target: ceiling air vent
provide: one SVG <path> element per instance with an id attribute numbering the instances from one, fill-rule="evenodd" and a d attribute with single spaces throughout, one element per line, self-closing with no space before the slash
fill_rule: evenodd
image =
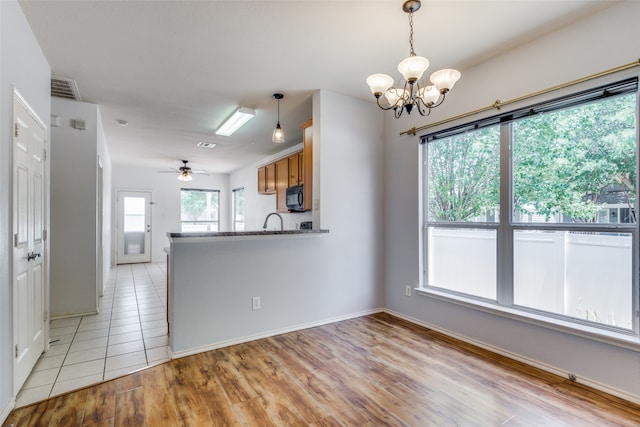
<path id="1" fill-rule="evenodd" d="M 202 141 L 197 143 L 197 146 L 203 148 L 213 148 L 217 145 L 215 143 L 203 142 Z"/>
<path id="2" fill-rule="evenodd" d="M 59 97 L 78 101 L 82 101 L 81 100 L 78 89 L 75 80 L 67 78 L 56 76 L 52 76 L 51 81 L 51 96 Z"/>

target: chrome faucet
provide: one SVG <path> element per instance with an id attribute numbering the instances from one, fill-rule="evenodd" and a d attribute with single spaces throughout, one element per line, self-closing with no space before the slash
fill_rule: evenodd
<path id="1" fill-rule="evenodd" d="M 280 218 L 281 231 L 284 231 L 283 220 L 282 216 L 279 214 L 275 212 L 272 212 L 267 215 L 264 223 L 262 228 L 264 229 L 262 230 L 266 230 L 267 226 L 267 223 L 269 219 L 272 215 L 275 215 Z"/>

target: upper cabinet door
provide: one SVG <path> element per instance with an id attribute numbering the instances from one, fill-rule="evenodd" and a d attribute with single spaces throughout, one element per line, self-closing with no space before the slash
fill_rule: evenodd
<path id="1" fill-rule="evenodd" d="M 286 191 L 289 185 L 289 159 L 285 158 L 280 160 L 275 164 L 276 168 L 276 210 L 279 212 L 288 212 L 286 204 Z"/>
<path id="2" fill-rule="evenodd" d="M 296 154 L 292 155 L 288 158 L 289 186 L 295 186 L 300 184 L 299 173 L 299 157 L 297 152 Z"/>

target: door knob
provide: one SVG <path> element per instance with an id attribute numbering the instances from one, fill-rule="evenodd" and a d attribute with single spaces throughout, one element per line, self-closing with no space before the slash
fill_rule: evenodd
<path id="1" fill-rule="evenodd" d="M 30 261 L 35 259 L 41 256 L 41 254 L 40 253 L 30 252 L 27 257 L 27 261 Z"/>

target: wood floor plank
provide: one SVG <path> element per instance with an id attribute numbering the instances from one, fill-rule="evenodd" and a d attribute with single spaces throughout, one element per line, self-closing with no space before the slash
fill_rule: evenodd
<path id="1" fill-rule="evenodd" d="M 144 392 L 141 386 L 138 388 L 130 389 L 116 393 L 116 410 L 114 423 L 114 427 L 141 426 L 146 425 L 145 419 L 144 402 Z"/>
<path id="2" fill-rule="evenodd" d="M 167 378 L 169 388 L 176 405 L 179 416 L 184 424 L 188 426 L 211 425 L 215 422 L 205 398 L 201 393 L 202 387 L 205 382 L 198 367 L 206 362 L 207 358 L 200 354 L 172 361 L 169 366 L 165 366 L 165 374 Z"/>
<path id="3" fill-rule="evenodd" d="M 583 385 L 493 353 L 386 314 L 381 313 L 317 327 L 182 358 L 124 377 L 12 411 L 4 425 L 86 427 L 127 426 L 314 426 L 320 427 L 357 426 L 532 426 L 640 426 L 640 406 Z"/>
<path id="4" fill-rule="evenodd" d="M 199 365 L 199 370 L 203 381 L 199 391 L 209 407 L 209 412 L 212 419 L 212 426 L 240 426 L 241 424 L 238 420 L 238 413 L 232 405 L 223 385 L 218 380 L 218 371 L 212 366 L 204 363 Z"/>
<path id="5" fill-rule="evenodd" d="M 49 422 L 50 425 L 67 426 L 72 426 L 81 425 L 84 414 L 84 409 L 88 391 L 85 389 L 75 393 L 71 393 L 60 396 L 57 400 L 56 406 L 53 409 L 53 414 Z"/>
<path id="6" fill-rule="evenodd" d="M 156 366 L 140 373 L 141 385 L 143 389 L 144 406 L 145 420 L 149 426 L 167 427 L 182 426 L 183 424 L 179 417 L 175 402 L 170 392 L 168 384 L 163 366 Z"/>
<path id="7" fill-rule="evenodd" d="M 87 397 L 84 410 L 83 426 L 88 426 L 99 425 L 104 421 L 109 420 L 113 421 L 115 415 L 116 395 L 116 381 L 110 381 L 98 385 L 87 390 Z"/>

